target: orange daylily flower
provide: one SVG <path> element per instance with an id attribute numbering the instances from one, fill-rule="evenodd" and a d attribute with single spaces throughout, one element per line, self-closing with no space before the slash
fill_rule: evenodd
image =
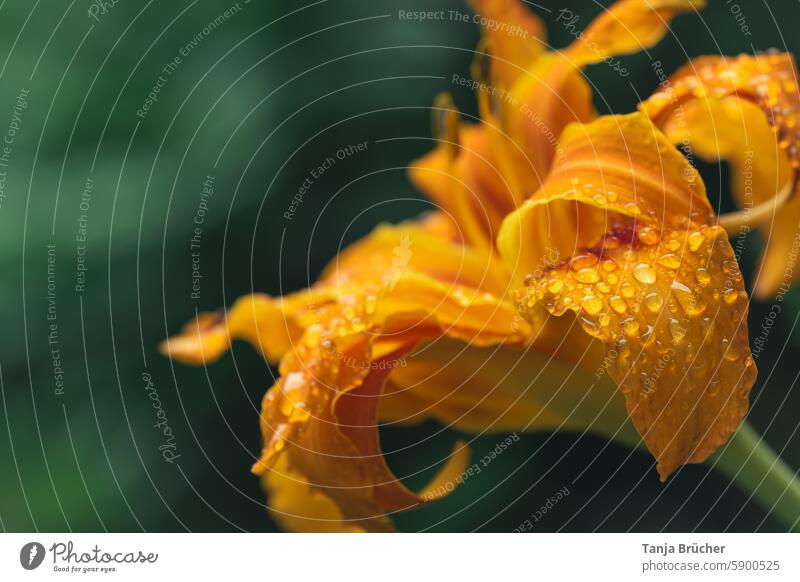
<path id="1" fill-rule="evenodd" d="M 408 490 L 386 466 L 379 442 L 378 423 L 414 424 L 430 418 L 467 432 L 583 429 L 634 447 L 642 441 L 656 459 L 662 480 L 683 464 L 702 462 L 736 430 L 745 414 L 756 374 L 747 335 L 748 299 L 733 249 L 708 200 L 702 178 L 675 146 L 667 112 L 655 98 L 630 115 L 596 117 L 581 67 L 654 45 L 666 32 L 671 17 L 702 7 L 698 0 L 623 0 L 599 17 L 563 52 L 546 51 L 541 22 L 518 0 L 472 0 L 476 9 L 492 20 L 520 25 L 529 33 L 525 39 L 487 30 L 475 67 L 475 78 L 496 90 L 478 90 L 482 123 L 464 125 L 450 100 L 442 96 L 433 107 L 440 146 L 410 167 L 410 179 L 441 208 L 419 220 L 378 229 L 336 257 L 313 287 L 278 299 L 259 294 L 242 298 L 223 315 L 203 315 L 162 346 L 168 356 L 194 365 L 218 359 L 235 339 L 249 341 L 270 363 L 279 364 L 280 378 L 264 397 L 261 418 L 263 451 L 252 470 L 262 477 L 274 518 L 287 529 L 309 531 L 387 531 L 392 513 L 422 506 L 459 479 L 469 454 L 460 442 L 438 476 L 421 493 Z"/>

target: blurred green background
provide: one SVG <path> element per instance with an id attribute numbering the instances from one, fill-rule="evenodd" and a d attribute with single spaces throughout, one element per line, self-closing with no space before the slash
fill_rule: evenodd
<path id="1" fill-rule="evenodd" d="M 306 287 L 341 245 L 357 240 L 381 221 L 398 222 L 430 207 L 405 179 L 405 165 L 431 148 L 428 109 L 435 94 L 449 89 L 464 112 L 477 114 L 472 94 L 449 83 L 454 72 L 466 76 L 479 33 L 474 24 L 449 21 L 418 23 L 398 19 L 398 10 L 467 9 L 454 1 L 356 0 L 244 2 L 165 0 L 107 2 L 105 9 L 87 0 L 55 2 L 7 0 L 0 3 L 0 134 L 17 118 L 0 213 L 3 333 L 0 337 L 0 527 L 7 531 L 273 531 L 257 480 L 248 469 L 261 448 L 257 422 L 260 400 L 275 373 L 245 344 L 208 369 L 173 365 L 157 353 L 157 344 L 200 311 L 214 310 L 253 290 L 274 294 Z M 651 458 L 593 438 L 564 433 L 527 435 L 443 502 L 396 518 L 401 530 L 511 531 L 565 486 L 571 494 L 535 525 L 537 531 L 722 531 L 779 531 L 783 528 L 721 476 L 702 466 L 685 467 L 666 486 L 659 483 Z M 679 17 L 670 36 L 649 53 L 621 59 L 632 74 L 624 80 L 603 64 L 589 68 L 599 112 L 628 112 L 659 83 L 649 64 L 658 58 L 669 73 L 691 56 L 778 48 L 795 52 L 800 42 L 793 30 L 800 8 L 793 0 L 733 2 L 711 0 L 703 14 Z M 750 420 L 792 467 L 799 468 L 796 324 L 800 289 L 788 301 L 763 355 Z M 390 465 L 402 476 L 443 458 L 459 435 L 430 424 L 411 430 L 386 429 L 382 434 Z M 340 163 L 316 182 L 290 223 L 281 217 L 309 171 L 341 147 L 369 140 L 369 150 Z M 550 42 L 559 48 L 570 41 L 567 31 L 552 22 L 559 8 L 568 7 L 585 23 L 609 2 L 543 0 L 537 11 L 550 25 Z M 201 297 L 192 299 L 192 233 L 207 176 L 215 177 L 200 241 Z M 165 463 L 145 375 L 151 378 L 174 437 L 178 462 Z M 727 206 L 725 168 L 703 167 L 713 200 Z M 493 449 L 500 436 L 484 436 L 471 443 L 476 459 Z M 63 370 L 63 395 L 58 393 L 52 366 L 55 347 Z M 750 237 L 743 271 L 751 272 L 759 241 Z M 770 306 L 753 305 L 751 327 L 759 328 Z M 85 286 L 76 287 L 85 245 Z M 139 116 L 155 86 L 157 100 Z M 408 480 L 420 486 L 432 470 Z M 26 107 L 13 114 L 22 90 Z M 742 17 L 753 34 L 742 34 Z M 86 245 L 75 239 L 85 229 Z"/>

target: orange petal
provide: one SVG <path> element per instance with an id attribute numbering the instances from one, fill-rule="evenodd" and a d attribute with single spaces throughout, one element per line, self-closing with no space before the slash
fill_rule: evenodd
<path id="1" fill-rule="evenodd" d="M 487 48 L 494 58 L 492 66 L 495 82 L 504 87 L 509 88 L 517 77 L 543 53 L 546 30 L 542 21 L 519 0 L 471 0 L 472 5 L 484 27 Z"/>
<path id="2" fill-rule="evenodd" d="M 747 410 L 749 393 L 757 374 L 749 348 L 747 326 L 748 300 L 732 249 L 722 228 L 716 227 L 666 229 L 647 245 L 637 238 L 622 246 L 601 247 L 588 253 L 597 263 L 590 278 L 578 263 L 565 264 L 531 284 L 530 296 L 557 316 L 570 310 L 576 313 L 585 331 L 603 341 L 611 363 L 609 373 L 625 393 L 628 410 L 634 423 L 657 460 L 662 480 L 684 463 L 701 463 L 736 430 Z"/>
<path id="3" fill-rule="evenodd" d="M 445 117 L 437 122 L 446 127 L 437 129 L 439 145 L 430 153 L 410 165 L 409 177 L 414 185 L 440 207 L 451 215 L 461 231 L 461 238 L 472 245 L 484 248 L 490 247 L 503 217 L 514 208 L 515 203 L 512 185 L 505 178 L 490 145 L 487 128 L 480 125 L 462 125 L 449 97 L 445 96 L 434 105 L 434 119 Z"/>
<path id="4" fill-rule="evenodd" d="M 269 361 L 275 363 L 293 346 L 308 327 L 319 323 L 323 311 L 330 309 L 342 301 L 355 301 L 363 289 L 393 287 L 407 273 L 420 275 L 425 289 L 434 288 L 433 296 L 441 298 L 452 288 L 463 288 L 467 294 L 485 292 L 501 297 L 506 290 L 507 280 L 504 267 L 493 255 L 477 251 L 453 240 L 452 223 L 435 214 L 419 222 L 379 226 L 371 234 L 339 254 L 325 270 L 319 283 L 312 288 L 277 299 L 258 294 L 240 298 L 227 312 L 202 314 L 195 320 L 186 325 L 180 334 L 164 342 L 161 347 L 163 354 L 185 363 L 197 365 L 216 360 L 228 350 L 233 339 L 248 341 Z M 440 306 L 428 303 L 428 308 L 449 308 L 454 317 L 464 310 L 445 301 Z"/>
<path id="5" fill-rule="evenodd" d="M 573 124 L 564 131 L 558 146 L 564 156 L 556 162 L 541 189 L 517 211 L 505 219 L 498 238 L 498 248 L 508 269 L 518 282 L 576 254 L 582 249 L 594 246 L 618 224 L 625 224 L 627 217 L 652 226 L 666 223 L 675 224 L 689 220 L 704 224 L 711 220 L 712 213 L 702 181 L 696 171 L 659 130 L 640 113 L 620 116 L 604 116 L 589 124 Z"/>
<path id="6" fill-rule="evenodd" d="M 592 103 L 592 93 L 580 70 L 586 65 L 600 62 L 614 56 L 643 50 L 657 43 L 667 31 L 671 19 L 681 13 L 698 9 L 704 4 L 698 0 L 624 0 L 615 4 L 597 18 L 582 32 L 576 28 L 576 18 L 569 9 L 561 9 L 556 20 L 574 34 L 577 40 L 562 53 L 550 53 L 535 60 L 524 74 L 519 76 L 512 89 L 509 99 L 500 99 L 503 124 L 515 142 L 521 145 L 533 162 L 538 179 L 533 188 L 537 187 L 553 160 L 562 156 L 555 143 L 563 129 L 572 122 L 589 122 L 595 115 Z"/>
<path id="7" fill-rule="evenodd" d="M 376 416 L 377 406 L 386 377 L 400 365 L 406 354 L 420 341 L 445 336 L 481 345 L 511 342 L 524 343 L 530 335 L 530 328 L 513 305 L 485 291 L 443 282 L 421 273 L 408 271 L 377 285 L 342 285 L 337 290 L 337 303 L 316 311 L 316 321 L 308 327 L 281 362 L 279 382 L 266 395 L 262 406 L 261 426 L 264 446 L 261 458 L 253 470 L 260 475 L 274 466 L 284 454 L 289 458 L 289 471 L 303 476 L 303 481 L 333 501 L 344 520 L 367 530 L 387 529 L 386 514 L 416 507 L 422 503 L 422 497 L 407 490 L 386 467 L 379 445 Z"/>
<path id="8" fill-rule="evenodd" d="M 430 418 L 463 431 L 472 432 L 549 431 L 553 430 L 586 431 L 635 447 L 640 440 L 629 421 L 622 396 L 602 369 L 602 346 L 589 338 L 571 318 L 563 318 L 565 325 L 556 325 L 558 337 L 540 339 L 531 347 L 512 346 L 480 347 L 442 338 L 422 345 L 391 373 L 379 410 L 381 419 L 404 425 L 417 424 Z"/>
<path id="9" fill-rule="evenodd" d="M 276 470 L 276 476 L 266 478 L 268 490 L 278 494 L 273 512 L 289 513 L 289 527 L 314 531 L 332 527 L 343 530 L 357 528 L 367 531 L 388 531 L 392 529 L 387 514 L 419 507 L 434 496 L 427 490 L 418 495 L 407 489 L 387 467 L 380 447 L 376 415 L 377 406 L 385 379 L 409 349 L 405 348 L 378 359 L 370 359 L 370 338 L 360 335 L 340 343 L 341 351 L 330 340 L 305 344 L 300 352 L 284 360 L 281 367 L 282 377 L 264 398 L 261 420 L 264 447 L 261 458 L 252 468 L 255 473 L 262 476 Z M 453 478 L 463 470 L 469 451 L 459 445 L 435 483 Z M 303 504 L 312 494 L 316 496 L 313 505 Z"/>
<path id="10" fill-rule="evenodd" d="M 536 180 L 530 187 L 536 188 L 543 179 L 554 158 L 562 155 L 557 149 L 558 136 L 567 125 L 576 121 L 585 122 L 594 118 L 595 112 L 592 102 L 592 90 L 580 71 L 564 54 L 548 53 L 540 58 L 517 80 L 512 89 L 510 98 L 500 102 L 502 123 L 511 138 L 526 154 Z"/>
<path id="11" fill-rule="evenodd" d="M 445 222 L 440 215 L 434 215 L 422 223 L 414 221 L 397 225 L 379 225 L 371 234 L 347 248 L 329 263 L 320 278 L 322 285 L 336 287 L 338 294 L 345 293 L 348 287 L 391 282 L 405 273 L 420 273 L 444 284 L 457 284 L 501 295 L 506 289 L 506 277 L 503 267 L 491 254 L 478 251 L 451 239 L 443 238 L 443 234 L 452 236 L 452 232 L 446 232 L 454 223 L 449 220 Z"/>
<path id="12" fill-rule="evenodd" d="M 614 4 L 600 15 L 584 30 L 566 51 L 577 67 L 602 62 L 612 56 L 637 53 L 658 43 L 668 33 L 670 21 L 678 15 L 702 9 L 705 5 L 705 0 L 622 0 Z M 565 14 L 572 11 L 562 10 L 557 19 L 569 28 L 574 26 Z"/>
<path id="13" fill-rule="evenodd" d="M 800 166 L 800 130 L 797 126 L 797 117 L 800 107 L 796 67 L 792 56 L 784 52 L 734 57 L 702 57 L 691 62 L 663 84 L 662 89 L 640 105 L 640 109 L 652 118 L 674 142 L 690 145 L 704 159 L 714 161 L 725 159 L 730 162 L 733 170 L 732 191 L 739 206 L 746 209 L 739 218 L 741 230 L 746 231 L 762 217 L 769 223 L 761 229 L 765 243 L 764 259 L 756 281 L 755 294 L 762 298 L 774 295 L 780 287 L 789 285 L 797 276 L 790 267 L 795 228 L 800 219 L 800 201 L 797 196 L 796 172 Z M 783 189 L 795 197 L 789 203 L 775 199 Z M 776 204 L 787 204 L 779 209 Z"/>
<path id="14" fill-rule="evenodd" d="M 276 299 L 262 294 L 246 296 L 238 300 L 230 310 L 220 313 L 204 313 L 185 325 L 181 333 L 161 343 L 162 353 L 185 364 L 200 365 L 218 360 L 229 348 L 234 339 L 249 341 L 269 362 L 276 363 L 298 338 L 302 333 L 301 315 L 311 313 L 320 306 L 330 302 L 335 298 L 330 289 L 306 290 L 283 298 Z"/>

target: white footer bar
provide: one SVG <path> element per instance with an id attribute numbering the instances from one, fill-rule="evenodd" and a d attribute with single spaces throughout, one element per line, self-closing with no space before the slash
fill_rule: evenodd
<path id="1" fill-rule="evenodd" d="M 113 580 L 165 580 L 175 576 L 197 575 L 203 580 L 225 575 L 230 580 L 315 580 L 356 582 L 382 580 L 576 580 L 581 576 L 621 581 L 634 580 L 800 580 L 800 535 L 746 534 L 694 534 L 678 535 L 644 534 L 407 534 L 378 535 L 215 534 L 0 534 L 0 580 L 94 579 Z"/>

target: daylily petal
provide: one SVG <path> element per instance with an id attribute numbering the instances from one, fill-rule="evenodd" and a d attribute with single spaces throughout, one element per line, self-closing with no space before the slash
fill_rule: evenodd
<path id="1" fill-rule="evenodd" d="M 283 456 L 276 463 L 273 470 L 265 472 L 262 478 L 262 486 L 268 495 L 270 513 L 283 531 L 318 533 L 359 533 L 367 530 L 354 522 L 345 522 L 338 507 L 331 498 L 326 495 L 319 489 L 312 487 L 300 472 L 289 469 L 289 456 Z M 389 524 L 381 524 L 388 528 Z"/>
<path id="2" fill-rule="evenodd" d="M 733 168 L 732 192 L 739 206 L 747 209 L 741 215 L 741 227 L 746 230 L 760 222 L 769 222 L 762 228 L 765 245 L 764 257 L 755 286 L 755 295 L 762 298 L 774 295 L 781 285 L 790 283 L 799 275 L 788 272 L 796 227 L 800 219 L 800 201 L 796 173 L 800 165 L 800 128 L 796 125 L 800 106 L 796 67 L 792 56 L 784 52 L 734 57 L 702 57 L 691 62 L 663 84 L 663 89 L 640 105 L 640 109 L 654 120 L 674 142 L 689 145 L 703 158 L 711 161 L 728 160 Z"/>
<path id="3" fill-rule="evenodd" d="M 493 65 L 494 80 L 502 87 L 510 88 L 515 79 L 544 52 L 544 43 L 546 39 L 546 30 L 542 21 L 519 0 L 471 0 L 472 7 L 485 22 L 486 47 L 496 59 Z"/>
<path id="4" fill-rule="evenodd" d="M 318 322 L 320 311 L 330 307 L 360 288 L 395 283 L 405 273 L 416 273 L 428 277 L 437 294 L 446 294 L 452 285 L 502 296 L 508 282 L 503 266 L 493 255 L 476 251 L 454 240 L 449 221 L 444 221 L 440 214 L 434 214 L 419 222 L 410 222 L 395 226 L 383 225 L 336 257 L 324 271 L 320 282 L 312 288 L 279 298 L 259 294 L 242 297 L 227 312 L 205 313 L 186 325 L 180 334 L 162 343 L 162 350 L 165 354 L 184 363 L 197 365 L 215 361 L 229 349 L 233 340 L 249 341 L 269 362 L 276 363 L 295 344 L 306 328 Z M 436 287 L 436 281 L 444 286 Z"/>
<path id="5" fill-rule="evenodd" d="M 628 419 L 622 396 L 604 372 L 602 347 L 579 328 L 571 318 L 563 318 L 565 325 L 553 325 L 550 338 L 540 338 L 534 347 L 500 346 L 480 348 L 451 340 L 441 339 L 422 345 L 390 377 L 379 410 L 381 419 L 401 424 L 416 424 L 429 418 L 466 432 L 541 431 L 545 430 L 588 431 L 635 447 L 640 440 Z"/>
<path id="6" fill-rule="evenodd" d="M 658 461 L 662 479 L 682 464 L 702 462 L 735 430 L 747 410 L 747 398 L 756 374 L 747 336 L 747 297 L 732 249 L 722 228 L 705 226 L 713 220 L 700 176 L 658 130 L 639 113 L 626 116 L 602 118 L 585 126 L 570 126 L 561 142 L 572 163 L 573 173 L 580 171 L 577 184 L 572 182 L 569 171 L 557 167 L 520 216 L 503 225 L 513 229 L 500 247 L 512 262 L 526 240 L 518 235 L 519 221 L 527 221 L 524 232 L 534 232 L 530 220 L 551 205 L 569 202 L 605 213 L 607 234 L 558 267 L 528 279 L 527 302 L 543 306 L 555 316 L 574 311 L 585 331 L 604 342 L 610 362 L 609 372 L 625 394 L 628 411 L 643 439 Z M 572 244 L 584 244 L 575 227 Z M 591 189 L 582 187 L 591 179 Z"/>
<path id="7" fill-rule="evenodd" d="M 161 353 L 186 364 L 199 365 L 216 361 L 230 348 L 232 340 L 237 339 L 248 341 L 271 363 L 276 363 L 300 336 L 303 330 L 301 319 L 303 314 L 311 314 L 318 308 L 333 301 L 335 297 L 331 289 L 309 290 L 281 298 L 275 298 L 262 294 L 258 294 L 242 297 L 227 312 L 203 313 L 185 325 L 180 334 L 162 342 Z"/>
<path id="8" fill-rule="evenodd" d="M 592 92 L 581 71 L 585 65 L 601 62 L 610 57 L 644 50 L 660 41 L 667 32 L 670 21 L 679 14 L 702 7 L 703 2 L 696 0 L 624 0 L 617 3 L 598 17 L 583 31 L 572 30 L 577 38 L 564 52 L 547 54 L 532 62 L 527 72 L 518 78 L 511 91 L 513 99 L 501 101 L 504 125 L 516 143 L 521 144 L 532 161 L 539 181 L 546 175 L 551 162 L 562 154 L 557 148 L 558 135 L 571 122 L 587 122 L 595 116 L 592 100 Z M 567 28 L 575 28 L 571 12 L 566 8 L 558 17 Z"/>
<path id="9" fill-rule="evenodd" d="M 282 378 L 264 397 L 261 427 L 265 443 L 261 457 L 252 470 L 262 476 L 272 471 L 278 474 L 266 478 L 267 486 L 278 494 L 278 506 L 272 505 L 273 512 L 288 512 L 294 528 L 309 530 L 324 529 L 326 523 L 314 524 L 319 520 L 339 520 L 345 525 L 369 531 L 389 531 L 392 527 L 385 514 L 416 508 L 432 497 L 427 493 L 414 494 L 399 482 L 386 465 L 379 443 L 376 416 L 377 405 L 385 378 L 404 354 L 403 349 L 378 360 L 368 360 L 371 341 L 366 335 L 347 339 L 340 352 L 333 345 L 333 340 L 307 341 L 294 355 L 283 361 L 281 368 Z M 459 445 L 443 471 L 447 477 L 457 475 L 466 464 L 468 450 Z M 300 491 L 288 494 L 285 490 L 290 479 L 299 479 Z M 312 505 L 298 506 L 298 494 L 303 500 L 317 495 Z"/>
<path id="10" fill-rule="evenodd" d="M 599 63 L 612 56 L 637 53 L 658 43 L 669 30 L 669 22 L 678 15 L 702 9 L 705 5 L 705 0 L 622 0 L 614 4 L 593 21 L 567 50 L 570 57 L 576 66 L 582 66 Z"/>
<path id="11" fill-rule="evenodd" d="M 723 229 L 707 227 L 694 230 L 664 230 L 650 246 L 634 238 L 624 246 L 602 247 L 587 253 L 580 264 L 565 264 L 532 284 L 530 295 L 556 315 L 574 310 L 586 332 L 602 340 L 611 356 L 609 373 L 625 394 L 629 415 L 657 460 L 660 475 L 665 478 L 682 464 L 703 462 L 737 428 L 748 409 L 748 394 L 757 374 L 749 348 L 747 330 L 748 300 L 734 255 Z M 597 262 L 587 275 L 588 256 Z"/>
<path id="12" fill-rule="evenodd" d="M 462 124 L 458 113 L 448 95 L 442 95 L 434 105 L 434 118 L 440 127 L 437 131 L 440 142 L 433 151 L 410 165 L 409 177 L 414 185 L 454 218 L 460 229 L 462 239 L 471 245 L 486 249 L 491 246 L 503 217 L 515 207 L 514 190 L 506 181 L 489 142 L 489 132 L 485 126 L 474 124 Z"/>
<path id="13" fill-rule="evenodd" d="M 501 256 L 517 281 L 553 264 L 553 257 L 559 262 L 599 243 L 621 216 L 635 218 L 641 223 L 655 226 L 669 221 L 692 220 L 702 224 L 710 223 L 712 212 L 699 175 L 658 129 L 640 113 L 621 116 L 604 116 L 591 123 L 570 125 L 562 135 L 559 146 L 563 156 L 553 166 L 546 182 L 520 209 L 504 220 L 497 242 Z"/>
<path id="14" fill-rule="evenodd" d="M 338 306 L 323 314 L 318 324 L 310 326 L 281 364 L 281 380 L 265 395 L 261 420 L 264 450 L 253 471 L 262 475 L 284 454 L 290 457 L 290 469 L 301 474 L 314 488 L 320 489 L 335 503 L 345 520 L 358 522 L 359 527 L 371 530 L 385 529 L 384 514 L 417 507 L 423 500 L 402 486 L 386 467 L 378 441 L 376 410 L 384 382 L 400 361 L 418 342 L 445 334 L 478 345 L 511 341 L 524 342 L 530 331 L 518 316 L 515 308 L 487 293 L 463 287 L 448 287 L 419 273 L 405 273 L 374 293 L 367 288 L 352 296 L 340 296 Z"/>
<path id="15" fill-rule="evenodd" d="M 441 214 L 429 216 L 424 222 L 409 222 L 398 225 L 379 225 L 371 234 L 347 248 L 328 264 L 320 278 L 323 285 L 335 286 L 340 289 L 354 285 L 387 282 L 398 278 L 405 273 L 420 273 L 444 284 L 457 284 L 501 295 L 506 289 L 506 276 L 502 266 L 490 253 L 484 253 L 465 245 L 461 242 L 442 237 L 452 221 L 444 221 Z"/>
<path id="16" fill-rule="evenodd" d="M 380 531 L 391 528 L 385 514 L 416 507 L 434 497 L 428 491 L 416 495 L 403 486 L 386 466 L 379 444 L 376 409 L 386 378 L 416 344 L 444 335 L 479 346 L 510 342 L 525 343 L 532 331 L 514 304 L 503 299 L 507 281 L 504 268 L 491 257 L 441 236 L 442 224 L 437 220 L 382 227 L 338 256 L 314 288 L 277 301 L 260 295 L 243 298 L 223 317 L 204 316 L 183 335 L 166 343 L 166 349 L 172 356 L 199 363 L 222 354 L 233 338 L 249 340 L 269 358 L 283 351 L 280 368 L 281 378 L 264 398 L 261 421 L 264 449 L 253 469 L 258 475 L 280 470 L 274 477 L 265 477 L 266 488 L 277 493 L 273 512 L 290 514 L 279 521 L 294 528 L 338 527 Z M 462 446 L 445 469 L 453 478 L 465 463 L 466 450 Z M 284 491 L 295 481 L 297 491 Z"/>

